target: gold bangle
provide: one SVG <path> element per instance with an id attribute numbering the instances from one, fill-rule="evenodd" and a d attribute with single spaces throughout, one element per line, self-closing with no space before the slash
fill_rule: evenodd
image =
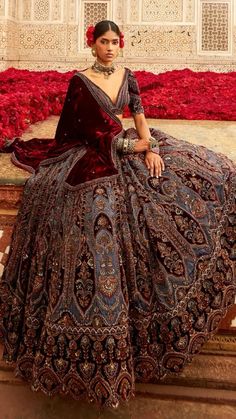
<path id="1" fill-rule="evenodd" d="M 150 146 L 149 144 L 150 151 L 152 148 L 156 148 L 158 145 L 158 140 L 157 140 L 153 137 L 152 136 L 149 138 Z"/>
<path id="2" fill-rule="evenodd" d="M 125 140 L 124 138 L 123 147 L 123 152 L 125 155 L 128 151 L 129 141 L 130 140 L 126 138 Z"/>
<path id="3" fill-rule="evenodd" d="M 157 154 L 159 154 L 159 145 L 158 140 L 157 140 L 153 137 L 151 136 L 149 139 L 150 143 L 149 147 L 149 151 L 151 151 Z"/>
<path id="4" fill-rule="evenodd" d="M 136 140 L 129 139 L 127 138 L 123 138 L 121 137 L 117 139 L 116 145 L 116 149 L 118 152 L 122 152 L 125 154 L 129 154 L 134 153 L 135 146 Z"/>
<path id="5" fill-rule="evenodd" d="M 124 139 L 125 138 L 121 137 L 117 139 L 116 146 L 116 150 L 120 152 L 124 151 L 123 150 Z"/>
<path id="6" fill-rule="evenodd" d="M 129 139 L 127 151 L 127 153 L 132 154 L 130 153 L 134 153 L 135 145 L 136 141 L 134 140 Z"/>

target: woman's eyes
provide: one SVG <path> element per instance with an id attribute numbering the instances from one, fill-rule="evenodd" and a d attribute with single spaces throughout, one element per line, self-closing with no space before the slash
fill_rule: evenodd
<path id="1" fill-rule="evenodd" d="M 101 43 L 103 44 L 107 44 L 110 42 L 106 40 L 101 40 Z M 118 40 L 116 40 L 112 41 L 113 46 L 114 45 L 117 45 L 118 44 Z"/>

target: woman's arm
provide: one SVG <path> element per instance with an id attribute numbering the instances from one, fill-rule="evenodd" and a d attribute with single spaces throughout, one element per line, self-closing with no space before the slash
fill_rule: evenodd
<path id="1" fill-rule="evenodd" d="M 129 107 L 131 113 L 133 117 L 137 133 L 139 137 L 135 143 L 133 150 L 133 152 L 146 152 L 145 159 L 146 164 L 151 176 L 160 176 L 164 167 L 164 163 L 163 161 L 157 152 L 157 150 L 150 151 L 150 138 L 151 136 L 146 119 L 145 120 L 144 110 L 141 101 L 140 92 L 139 87 L 137 81 L 133 72 L 129 70 L 128 79 L 128 91 L 130 96 Z"/>
<path id="2" fill-rule="evenodd" d="M 135 125 L 139 138 L 136 142 L 134 152 L 141 152 L 145 151 L 146 153 L 145 158 L 145 162 L 149 171 L 151 176 L 155 176 L 157 177 L 161 176 L 162 171 L 165 169 L 163 159 L 155 152 L 150 151 L 150 140 L 149 140 L 151 136 L 149 128 L 145 117 L 143 113 L 139 113 L 133 115 Z"/>
<path id="3" fill-rule="evenodd" d="M 145 117 L 143 113 L 137 113 L 139 114 L 134 114 L 133 117 L 135 125 L 138 135 L 140 139 L 146 139 L 148 140 L 151 136 L 149 128 Z"/>

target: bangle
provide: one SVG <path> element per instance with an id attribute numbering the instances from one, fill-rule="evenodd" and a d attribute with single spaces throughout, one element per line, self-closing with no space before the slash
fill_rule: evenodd
<path id="1" fill-rule="evenodd" d="M 118 138 L 118 139 L 116 143 L 116 147 L 117 151 L 122 152 L 125 154 L 129 154 L 134 153 L 135 146 L 136 140 L 132 140 L 127 138 Z"/>
<path id="2" fill-rule="evenodd" d="M 151 136 L 149 139 L 150 144 L 149 145 L 149 149 L 152 150 L 152 148 L 156 148 L 156 147 L 158 144 L 158 140 L 157 140 L 153 137 Z"/>
<path id="3" fill-rule="evenodd" d="M 129 140 L 129 145 L 128 150 L 129 148 L 129 153 L 134 153 L 135 146 L 136 140 Z"/>
<path id="4" fill-rule="evenodd" d="M 120 152 L 124 151 L 123 150 L 124 138 L 120 137 L 122 138 L 118 138 L 116 144 L 116 150 Z"/>
<path id="5" fill-rule="evenodd" d="M 151 151 L 158 154 L 159 152 L 159 145 L 158 140 L 157 140 L 153 137 L 151 136 L 149 139 L 150 144 L 149 145 L 149 151 Z"/>
<path id="6" fill-rule="evenodd" d="M 129 141 L 130 140 L 126 138 L 125 140 L 124 138 L 123 147 L 123 153 L 126 154 L 128 153 Z"/>

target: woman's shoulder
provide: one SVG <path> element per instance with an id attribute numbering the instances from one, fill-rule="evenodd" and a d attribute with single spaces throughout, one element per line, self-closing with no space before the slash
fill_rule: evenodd
<path id="1" fill-rule="evenodd" d="M 136 80 L 136 77 L 134 71 L 127 67 L 124 67 L 125 71 L 126 71 L 128 76 L 128 81 L 129 79 L 132 83 L 132 80 Z"/>
<path id="2" fill-rule="evenodd" d="M 72 92 L 72 91 L 75 92 L 79 89 L 80 91 L 84 84 L 84 79 L 81 71 L 76 71 L 72 76 L 69 81 L 68 89 Z"/>
<path id="3" fill-rule="evenodd" d="M 91 67 L 87 67 L 87 68 L 79 70 L 74 74 L 78 75 L 83 74 L 88 74 L 86 73 L 90 72 Z"/>
<path id="4" fill-rule="evenodd" d="M 76 70 L 72 76 L 70 80 L 74 79 L 78 79 L 78 76 L 85 74 L 86 74 L 89 69 L 89 67 L 84 69 L 78 70 Z"/>
<path id="5" fill-rule="evenodd" d="M 88 69 L 85 69 L 81 70 L 77 70 L 72 76 L 70 80 L 71 85 L 72 84 L 76 84 L 81 83 L 81 81 L 82 77 L 80 76 L 86 75 L 86 73 Z"/>
<path id="6" fill-rule="evenodd" d="M 127 73 L 129 74 L 133 74 L 133 71 L 129 68 L 125 66 L 124 68 Z"/>
<path id="7" fill-rule="evenodd" d="M 125 69 L 127 73 L 128 84 L 131 88 L 137 85 L 137 79 L 135 74 L 134 71 L 127 67 L 125 67 Z"/>

